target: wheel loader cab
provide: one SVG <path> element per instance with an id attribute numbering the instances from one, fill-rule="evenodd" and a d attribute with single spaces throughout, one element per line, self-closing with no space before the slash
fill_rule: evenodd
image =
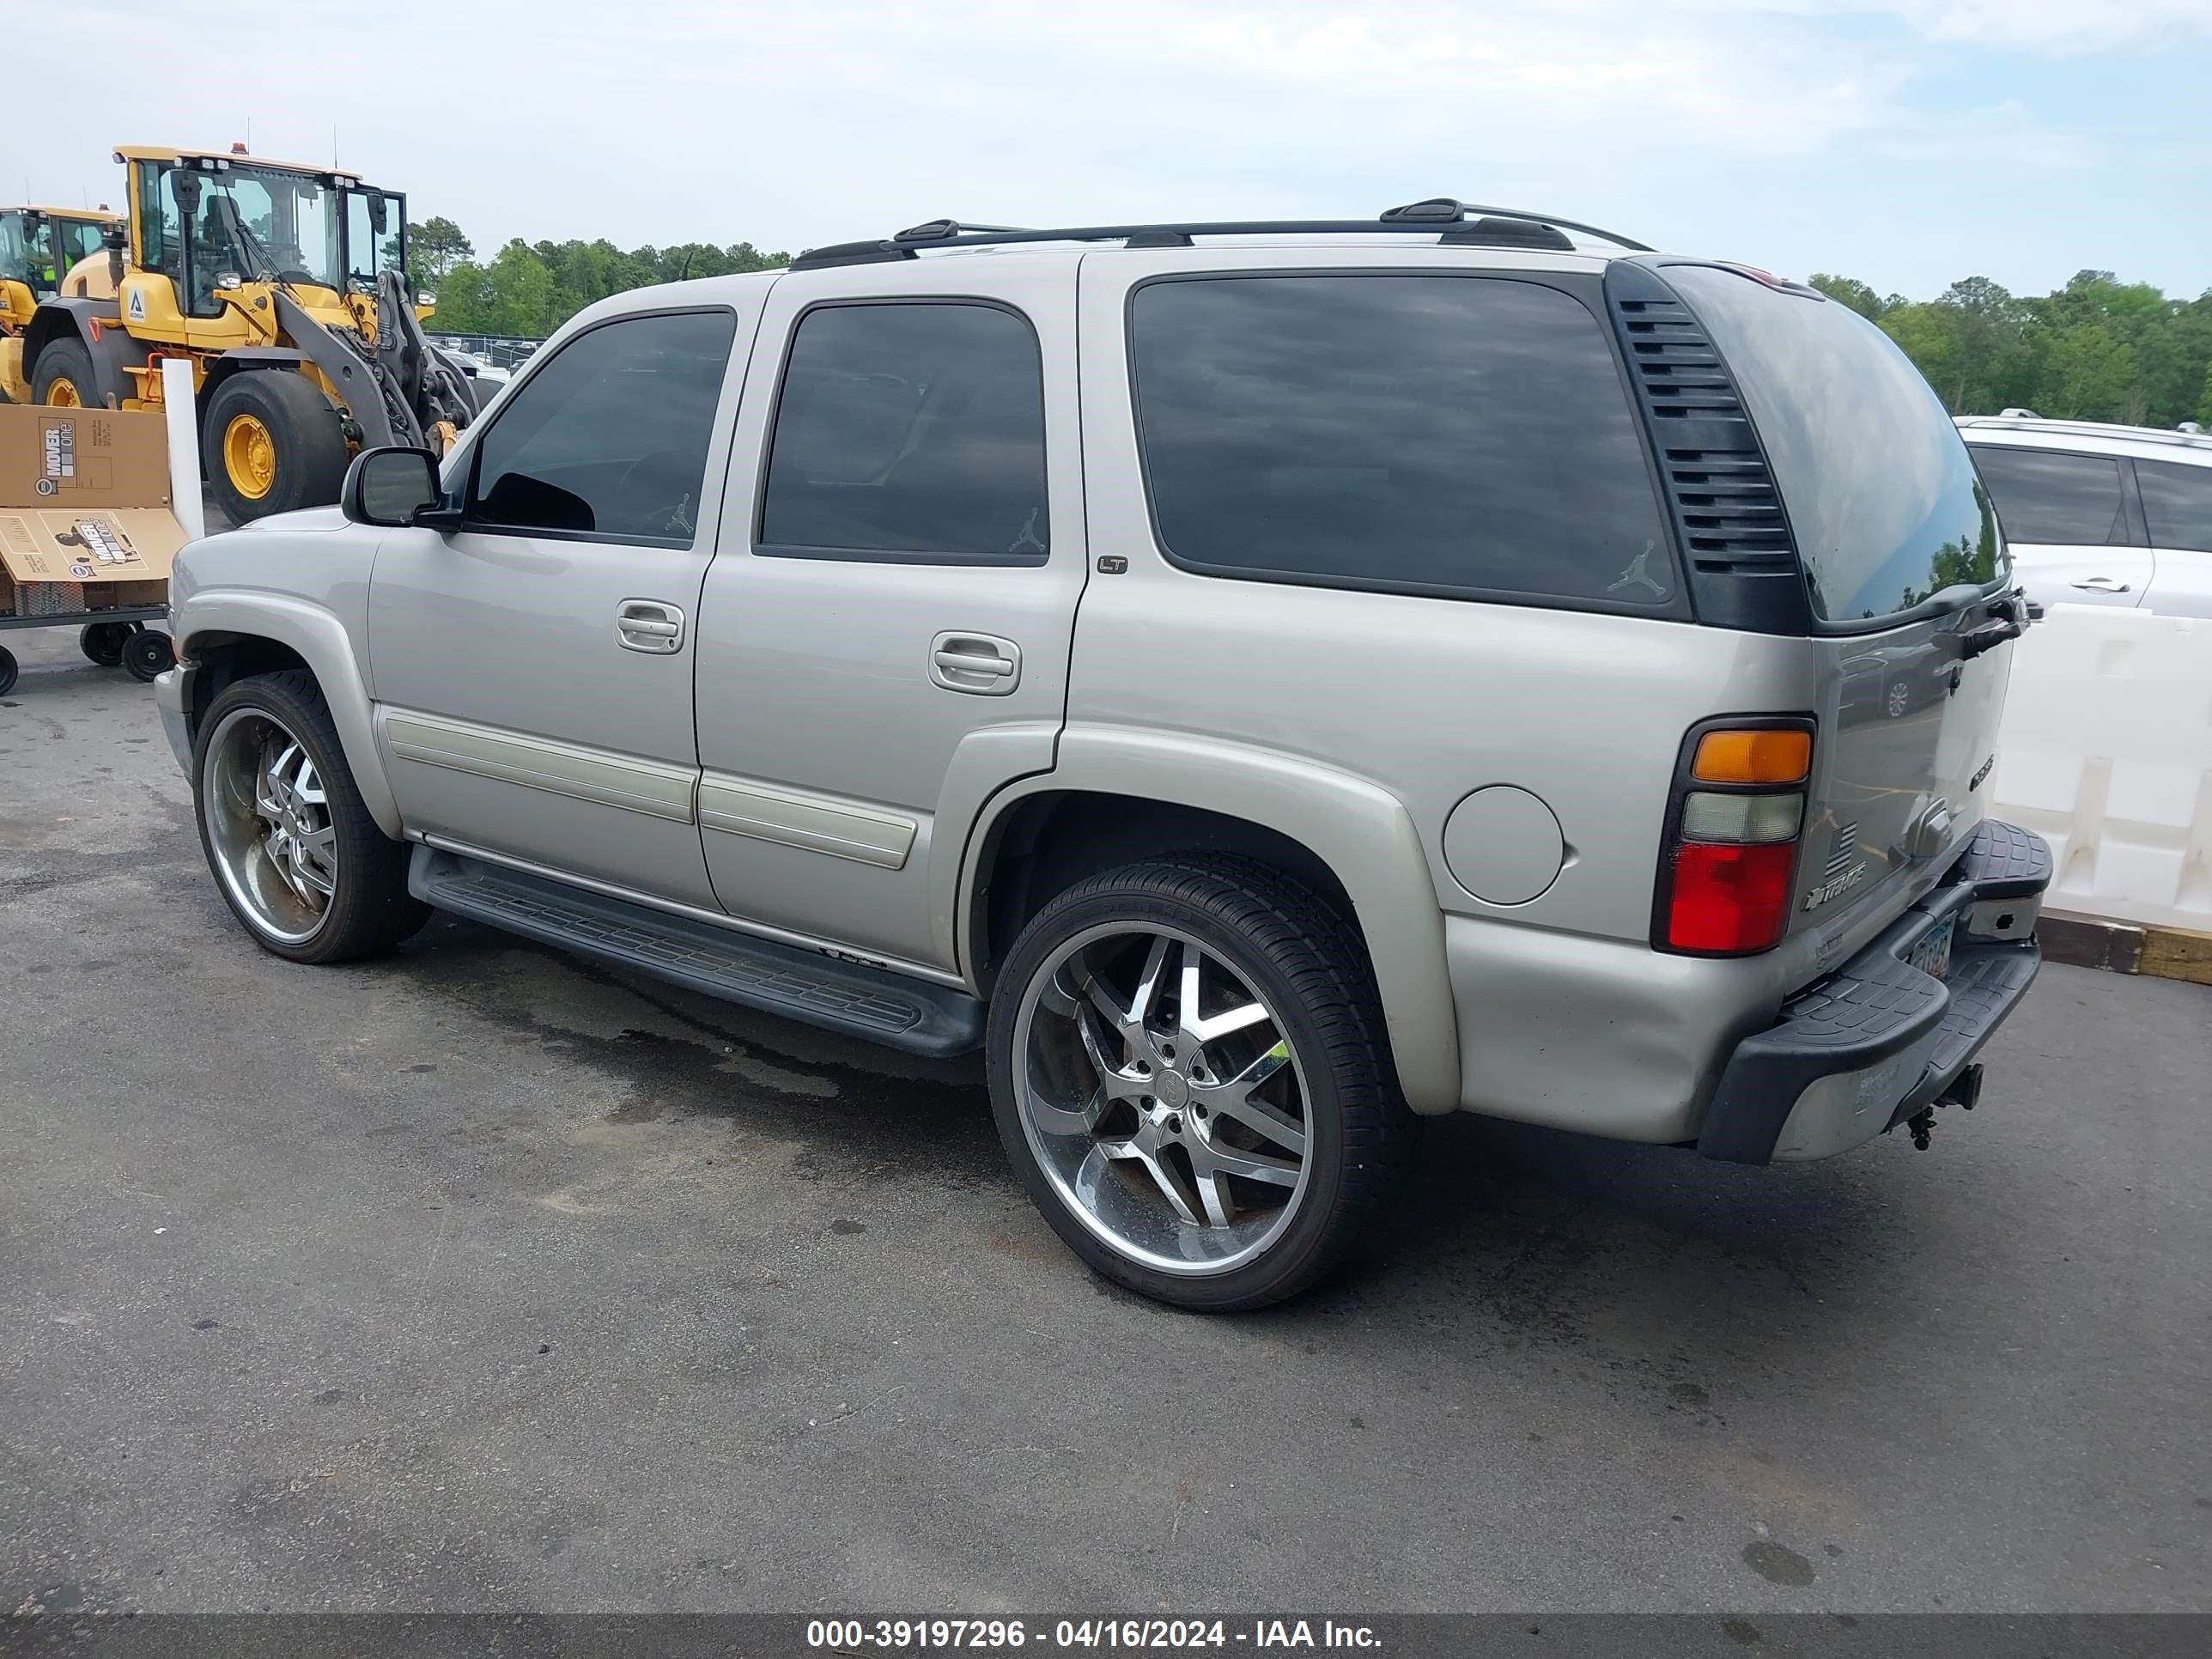
<path id="1" fill-rule="evenodd" d="M 272 336 L 281 328 L 269 301 L 271 289 L 281 289 L 325 325 L 374 330 L 374 318 L 362 319 L 345 303 L 349 264 L 347 198 L 363 188 L 351 175 L 233 155 L 125 151 L 130 178 L 132 273 L 146 287 L 141 307 L 131 309 L 124 320 L 130 328 L 182 334 L 182 343 L 221 349 L 238 343 L 240 333 Z"/>
<path id="2" fill-rule="evenodd" d="M 35 338 L 28 375 L 37 400 L 162 406 L 161 361 L 189 361 L 209 477 L 220 507 L 235 522 L 336 501 L 349 456 L 362 447 L 447 442 L 473 417 L 477 404 L 459 368 L 431 349 L 419 326 L 429 308 L 416 302 L 406 276 L 405 199 L 342 171 L 270 161 L 234 149 L 229 155 L 131 146 L 114 153 L 127 174 L 127 261 L 112 307 Z"/>
<path id="3" fill-rule="evenodd" d="M 0 210 L 0 400 L 27 404 L 34 398 L 25 368 L 25 334 L 40 307 L 64 296 L 99 301 L 113 299 L 116 290 L 105 250 L 106 234 L 121 223 L 103 205 L 99 210 L 24 207 Z"/>
<path id="4" fill-rule="evenodd" d="M 83 281 L 88 264 L 100 264 L 106 227 L 118 222 L 107 212 L 25 207 L 0 210 L 0 329 L 21 330 L 37 304 L 70 290 L 72 281 Z"/>

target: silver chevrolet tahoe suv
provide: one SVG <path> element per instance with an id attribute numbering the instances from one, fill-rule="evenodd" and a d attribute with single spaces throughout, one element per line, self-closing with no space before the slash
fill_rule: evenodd
<path id="1" fill-rule="evenodd" d="M 439 908 L 763 1010 L 929 1056 L 983 1049 L 1006 1151 L 1050 1225 L 1100 1273 L 1172 1304 L 1227 1310 L 1289 1296 L 1343 1255 L 1402 1170 L 1417 1117 L 1465 1110 L 1754 1164 L 1827 1156 L 1977 1096 L 1977 1053 L 2034 976 L 2045 848 L 1983 812 L 2011 648 L 2027 619 L 1989 497 L 1940 402 L 1880 331 L 1809 288 L 1540 215 L 1435 200 L 1364 221 L 1007 230 L 944 222 L 809 253 L 784 270 L 627 292 L 584 311 L 529 362 L 442 465 L 418 450 L 362 453 L 337 507 L 276 516 L 189 547 L 173 587 L 179 665 L 158 687 L 217 885 L 252 938 L 291 961 L 327 963 L 392 947 Z"/>

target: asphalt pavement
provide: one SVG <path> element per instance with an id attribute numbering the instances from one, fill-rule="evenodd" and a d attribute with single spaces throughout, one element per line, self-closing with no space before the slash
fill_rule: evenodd
<path id="1" fill-rule="evenodd" d="M 293 968 L 257 951 L 216 898 L 147 687 L 82 662 L 68 632 L 10 635 L 25 671 L 0 705 L 0 1610 L 315 1608 L 897 1611 L 2201 1610 L 2212 1589 L 2212 990 L 2051 967 L 1990 1051 L 1983 1107 L 1943 1114 L 1929 1153 L 1893 1137 L 1829 1164 L 1761 1171 L 1463 1117 L 1431 1125 L 1416 1182 L 1351 1270 L 1291 1306 L 1237 1319 L 1179 1316 L 1104 1286 L 1057 1244 L 1004 1166 L 976 1064 L 915 1062 L 605 969 L 471 926 L 438 921 L 389 960 L 331 970 Z"/>

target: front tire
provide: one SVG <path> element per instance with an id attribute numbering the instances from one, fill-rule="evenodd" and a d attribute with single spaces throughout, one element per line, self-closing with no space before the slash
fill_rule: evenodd
<path id="1" fill-rule="evenodd" d="M 96 407 L 103 402 L 96 392 L 96 378 L 89 349 L 75 339 L 53 340 L 38 355 L 33 375 L 33 400 L 35 404 L 63 407 Z"/>
<path id="2" fill-rule="evenodd" d="M 240 680 L 220 693 L 202 720 L 194 750 L 194 799 L 204 850 L 226 902 L 258 945 L 289 961 L 318 963 L 349 960 L 387 949 L 416 932 L 430 913 L 407 889 L 408 848 L 384 836 L 360 797 L 325 702 L 311 675 L 288 671 Z"/>
<path id="3" fill-rule="evenodd" d="M 305 507 L 334 504 L 338 499 L 349 459 L 338 413 L 304 374 L 287 369 L 240 370 L 222 381 L 207 402 L 202 441 L 209 480 L 222 511 L 236 525 Z"/>
<path id="4" fill-rule="evenodd" d="M 1353 1244 L 1400 1168 L 1413 1123 L 1396 1089 L 1366 953 L 1357 934 L 1322 896 L 1270 866 L 1243 859 L 1190 856 L 1126 866 L 1085 880 L 1053 900 L 1022 933 L 1000 973 L 987 1039 L 991 1090 L 1000 1135 L 1027 1190 L 1056 1233 L 1097 1272 L 1145 1295 L 1187 1309 L 1223 1312 L 1261 1307 L 1298 1293 L 1336 1264 Z"/>

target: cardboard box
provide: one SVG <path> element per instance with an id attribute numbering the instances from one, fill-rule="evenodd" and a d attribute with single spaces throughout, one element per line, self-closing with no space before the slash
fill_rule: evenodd
<path id="1" fill-rule="evenodd" d="M 0 562 L 15 591 L 0 608 L 30 615 L 23 589 L 29 585 L 81 585 L 80 608 L 161 603 L 173 557 L 185 544 L 185 532 L 171 511 L 165 417 L 159 411 L 124 411 L 0 404 Z"/>

